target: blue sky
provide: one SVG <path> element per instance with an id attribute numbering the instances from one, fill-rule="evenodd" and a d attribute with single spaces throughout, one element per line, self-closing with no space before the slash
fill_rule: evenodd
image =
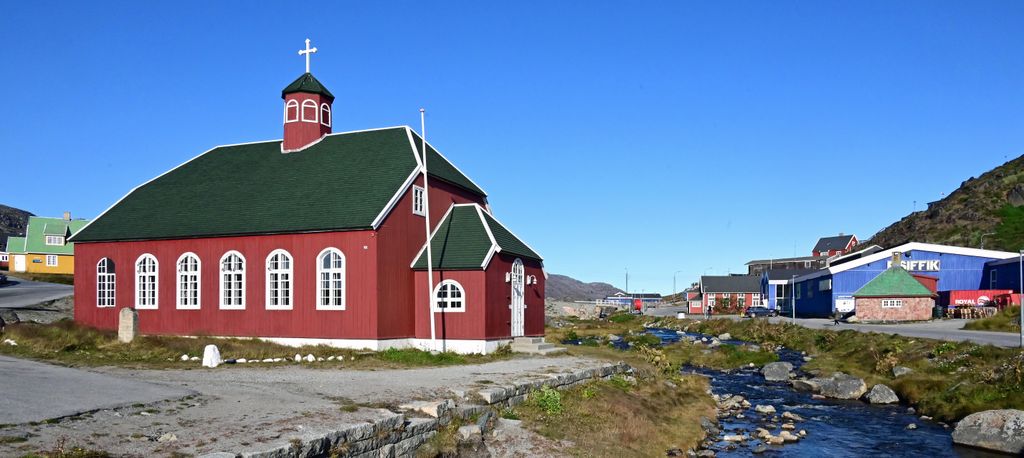
<path id="1" fill-rule="evenodd" d="M 133 187 L 215 145 L 281 138 L 281 89 L 304 70 L 297 51 L 308 36 L 321 51 L 313 57 L 312 71 L 335 95 L 335 132 L 418 123 L 418 107 L 428 108 L 428 139 L 489 192 L 496 215 L 545 256 L 548 271 L 621 286 L 628 267 L 631 290 L 669 292 L 676 270 L 680 287 L 704 273 L 741 272 L 748 259 L 808 254 L 817 237 L 844 232 L 866 237 L 976 175 L 1024 153 L 1024 2 L 496 2 L 402 2 L 327 3 L 237 2 L 11 3 L 0 18 L 0 79 L 6 101 L 0 116 L 0 146 L 5 171 L 0 202 L 39 214 L 95 217 Z"/>

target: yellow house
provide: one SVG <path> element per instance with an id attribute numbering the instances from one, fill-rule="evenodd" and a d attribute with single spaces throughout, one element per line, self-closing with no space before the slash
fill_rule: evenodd
<path id="1" fill-rule="evenodd" d="M 80 219 L 72 220 L 69 212 L 65 212 L 64 218 L 29 217 L 25 237 L 9 237 L 7 243 L 7 249 L 9 261 L 9 271 L 14 272 L 20 272 L 66 274 L 74 274 L 74 244 L 67 242 L 68 238 L 86 225 L 89 221 Z"/>

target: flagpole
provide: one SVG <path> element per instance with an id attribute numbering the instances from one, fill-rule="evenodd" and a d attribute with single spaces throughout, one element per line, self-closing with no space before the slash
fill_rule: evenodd
<path id="1" fill-rule="evenodd" d="M 425 126 L 425 109 L 420 108 L 421 122 L 421 138 L 422 160 L 423 182 L 424 187 L 423 202 L 425 213 L 425 223 L 426 243 L 428 283 L 428 309 L 430 326 L 431 346 L 432 351 L 437 349 L 436 341 L 435 316 L 433 309 L 434 296 L 433 289 L 433 273 L 432 252 L 430 236 L 430 217 L 429 194 L 427 160 L 427 152 Z"/>

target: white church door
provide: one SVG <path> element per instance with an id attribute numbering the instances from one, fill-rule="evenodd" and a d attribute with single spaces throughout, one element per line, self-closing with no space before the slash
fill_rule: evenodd
<path id="1" fill-rule="evenodd" d="M 525 314 L 525 297 L 524 293 L 525 283 L 524 263 L 518 258 L 513 263 L 511 275 L 511 336 L 514 337 L 524 336 Z"/>
<path id="2" fill-rule="evenodd" d="M 14 272 L 26 272 L 26 255 L 14 255 Z"/>

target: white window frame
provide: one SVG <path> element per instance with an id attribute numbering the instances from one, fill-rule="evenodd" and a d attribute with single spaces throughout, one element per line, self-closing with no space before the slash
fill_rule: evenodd
<path id="1" fill-rule="evenodd" d="M 57 267 L 59 264 L 59 259 L 57 255 L 46 255 L 45 258 L 45 265 L 48 267 Z"/>
<path id="2" fill-rule="evenodd" d="M 218 264 L 219 302 L 219 309 L 224 310 L 245 310 L 246 304 L 246 259 L 240 252 L 233 250 L 225 252 L 222 256 Z M 240 275 L 239 300 L 239 304 L 225 304 L 225 276 L 229 276 Z M 240 270 L 225 270 L 225 262 L 232 256 L 237 256 L 240 261 Z M 228 282 L 232 283 L 231 291 L 236 289 L 233 286 L 234 278 L 229 278 Z M 232 294 L 231 299 L 236 298 Z"/>
<path id="3" fill-rule="evenodd" d="M 711 295 L 711 296 L 707 298 L 707 305 L 711 307 L 714 307 L 716 302 L 716 297 L 715 295 Z"/>
<path id="4" fill-rule="evenodd" d="M 881 299 L 881 308 L 901 308 L 903 304 L 902 299 Z"/>
<path id="5" fill-rule="evenodd" d="M 9 255 L 7 254 L 3 254 L 1 255 L 0 256 L 0 262 L 8 262 L 9 260 Z"/>
<path id="6" fill-rule="evenodd" d="M 467 305 L 467 299 L 465 289 L 458 281 L 447 279 L 442 281 L 435 287 L 431 297 L 432 312 L 457 313 L 461 313 L 465 312 Z M 462 305 L 458 308 L 451 308 L 448 304 L 456 301 L 450 296 L 444 299 L 438 298 L 438 294 L 441 290 L 443 286 L 452 287 L 456 288 L 460 294 L 459 301 Z M 443 306 L 439 305 L 443 302 L 447 305 Z"/>
<path id="7" fill-rule="evenodd" d="M 314 100 L 310 99 L 305 99 L 302 103 L 300 107 L 300 117 L 301 121 L 306 122 L 310 122 L 317 123 L 318 121 L 319 108 Z M 306 108 L 312 108 L 314 114 L 312 119 L 308 119 L 306 116 Z"/>
<path id="8" fill-rule="evenodd" d="M 292 310 L 294 302 L 294 259 L 287 250 L 279 249 L 275 249 L 266 257 L 265 264 L 265 306 L 266 310 Z M 283 268 L 271 269 L 271 262 L 272 258 L 279 255 L 283 255 L 287 257 L 288 268 Z M 286 276 L 287 286 L 286 288 L 279 287 L 272 290 L 271 277 L 274 274 L 278 275 L 278 283 L 280 286 L 282 274 Z M 279 304 L 271 304 L 271 295 L 272 291 L 277 291 Z M 282 292 L 286 293 L 287 304 L 281 304 Z"/>
<path id="9" fill-rule="evenodd" d="M 762 304 L 761 294 L 759 293 L 752 293 L 751 296 L 751 305 L 754 306 L 761 306 Z"/>
<path id="10" fill-rule="evenodd" d="M 316 258 L 316 310 L 333 311 L 341 311 L 346 309 L 346 305 L 347 281 L 346 277 L 347 265 L 347 260 L 344 253 L 340 249 L 333 247 L 328 247 L 321 251 Z M 323 268 L 323 258 L 329 254 L 336 254 L 340 256 L 341 260 L 341 268 L 332 267 L 327 269 Z M 333 274 L 340 274 L 341 287 L 339 293 L 335 294 L 336 289 L 329 284 L 334 281 Z M 325 296 L 324 297 L 323 274 L 332 275 L 328 279 L 327 298 L 328 304 L 324 304 Z M 340 299 L 340 304 L 333 303 L 336 299 Z"/>
<path id="11" fill-rule="evenodd" d="M 202 291 L 201 282 L 201 275 L 202 269 L 201 260 L 199 256 L 192 252 L 186 252 L 179 257 L 176 263 L 176 270 L 175 274 L 176 280 L 176 308 L 180 310 L 199 310 L 201 307 L 201 295 Z M 185 292 L 183 286 L 188 287 L 190 283 L 195 285 L 195 304 L 188 303 L 188 295 L 183 295 Z M 182 273 L 183 263 L 189 259 L 194 259 L 196 271 L 189 273 Z M 189 278 L 184 279 L 186 285 L 183 285 L 183 276 L 195 277 L 193 282 Z"/>
<path id="12" fill-rule="evenodd" d="M 321 124 L 327 127 L 331 127 L 332 115 L 330 106 L 326 103 L 323 103 L 320 108 L 320 120 Z"/>
<path id="13" fill-rule="evenodd" d="M 158 309 L 159 299 L 159 261 L 153 254 L 145 253 L 138 257 L 135 263 L 135 308 L 138 310 L 154 310 Z M 140 278 L 143 273 L 139 270 L 142 263 L 147 260 L 152 260 L 153 264 L 152 280 L 152 303 L 142 300 L 141 293 L 149 288 L 144 286 L 140 281 Z"/>
<path id="14" fill-rule="evenodd" d="M 298 101 L 295 99 L 291 99 L 286 102 L 285 106 L 284 119 L 284 123 L 288 123 L 297 122 L 299 119 L 299 113 L 300 109 Z M 295 114 L 294 118 L 289 117 L 289 111 L 290 107 L 295 109 Z"/>
<path id="15" fill-rule="evenodd" d="M 45 245 L 52 246 L 64 246 L 64 236 L 50 235 L 45 235 Z"/>
<path id="16" fill-rule="evenodd" d="M 108 308 L 116 306 L 116 265 L 111 259 L 104 257 L 99 260 L 96 267 L 97 271 L 97 287 L 96 304 L 97 308 Z"/>
<path id="17" fill-rule="evenodd" d="M 426 214 L 425 209 L 424 188 L 417 185 L 413 185 L 412 200 L 412 212 L 414 215 L 425 216 Z"/>

